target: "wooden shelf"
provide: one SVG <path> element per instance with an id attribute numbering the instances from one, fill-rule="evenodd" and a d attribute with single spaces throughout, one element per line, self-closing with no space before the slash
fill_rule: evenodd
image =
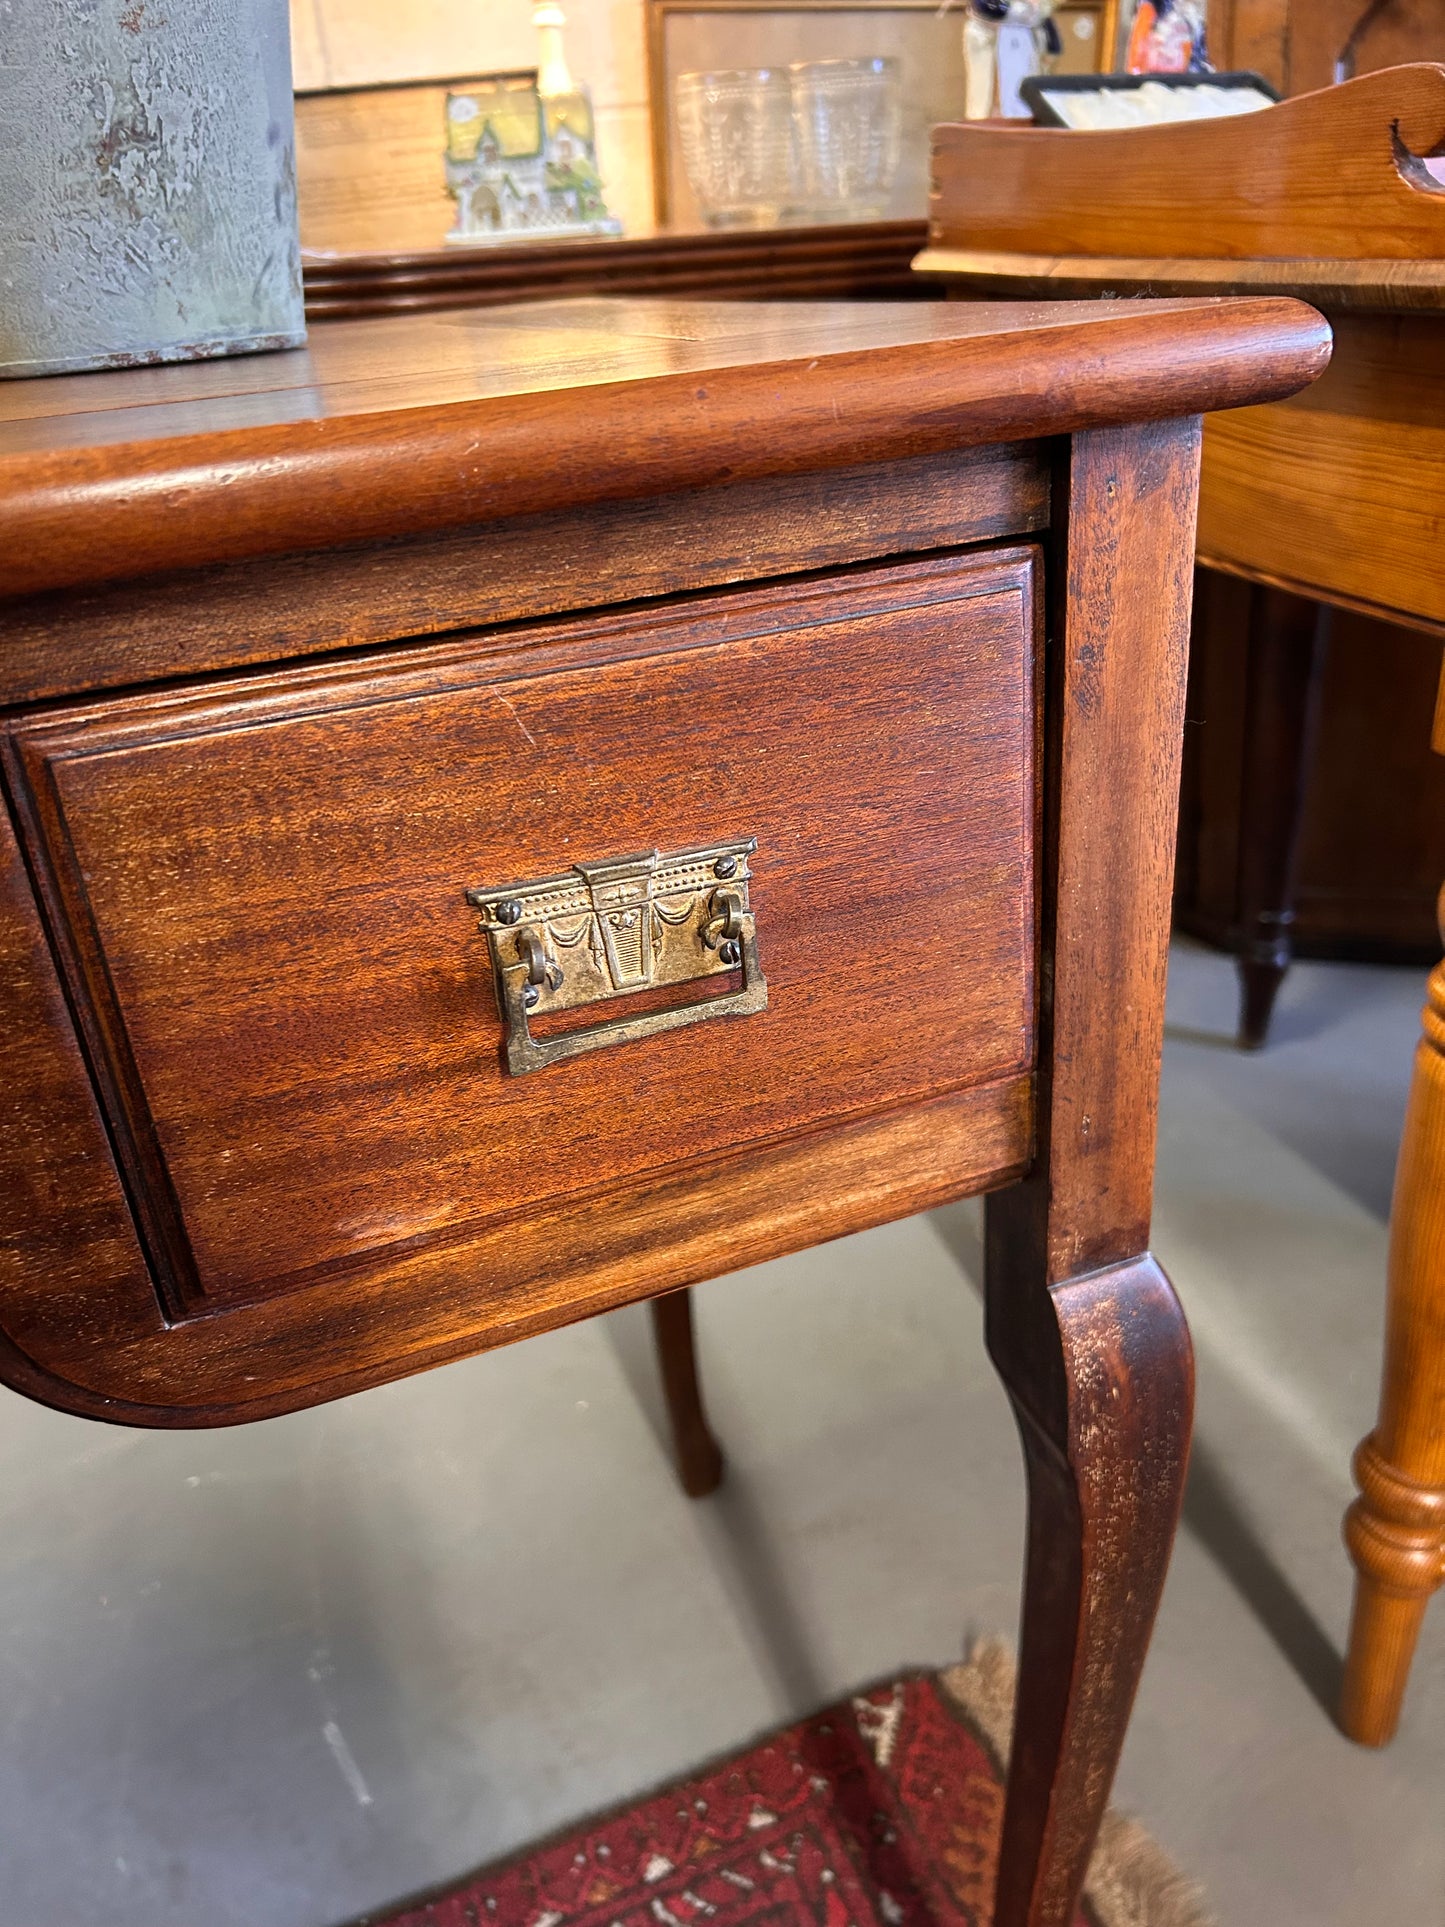
<path id="1" fill-rule="evenodd" d="M 919 220 L 748 230 L 660 231 L 639 237 L 585 239 L 363 255 L 308 253 L 303 258 L 307 315 L 315 319 L 488 306 L 528 300 L 604 294 L 703 295 L 736 299 L 820 299 L 840 297 L 900 300 L 936 297 L 941 291 L 913 273 L 911 263 L 927 239 L 926 222 Z"/>

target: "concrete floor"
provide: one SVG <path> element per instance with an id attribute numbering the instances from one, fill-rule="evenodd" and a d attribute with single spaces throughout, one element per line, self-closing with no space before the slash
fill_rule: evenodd
<path id="1" fill-rule="evenodd" d="M 1019 1567 L 1021 1483 L 1012 1420 L 981 1349 L 976 1207 L 916 1219 L 707 1287 L 698 1296 L 708 1387 L 732 1471 L 720 1496 L 695 1507 L 678 1494 L 661 1450 L 644 1315 L 631 1311 L 321 1410 L 230 1433 L 171 1436 L 112 1431 L 0 1396 L 0 1927 L 325 1927 L 448 1876 L 667 1776 L 895 1667 L 952 1660 L 972 1632 L 1013 1628 Z M 1155 1244 L 1191 1311 L 1200 1360 L 1199 1432 L 1186 1521 L 1116 1794 L 1208 1888 L 1223 1927 L 1445 1927 L 1445 1602 L 1428 1623 L 1401 1739 L 1383 1756 L 1354 1750 L 1326 1720 L 1347 1615 L 1349 1578 L 1338 1536 L 1352 1446 L 1372 1417 L 1378 1368 L 1385 1209 L 1421 990 L 1419 973 L 1301 965 L 1286 986 L 1274 1047 L 1251 1060 L 1228 1049 L 1233 972 L 1221 958 L 1181 946 L 1174 957 Z"/>

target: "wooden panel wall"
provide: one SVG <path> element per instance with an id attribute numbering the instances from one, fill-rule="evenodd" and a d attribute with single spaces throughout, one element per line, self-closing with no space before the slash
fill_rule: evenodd
<path id="1" fill-rule="evenodd" d="M 1335 63 L 1367 11 L 1369 0 L 1211 0 L 1211 40 L 1216 66 L 1258 70 L 1285 93 L 1296 94 L 1327 86 L 1333 82 Z M 1445 7 L 1440 0 L 1388 0 L 1360 34 L 1353 69 L 1360 74 L 1413 61 L 1445 59 Z"/>

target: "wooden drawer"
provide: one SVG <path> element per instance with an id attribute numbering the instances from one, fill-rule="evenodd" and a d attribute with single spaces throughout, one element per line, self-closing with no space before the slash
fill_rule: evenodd
<path id="1" fill-rule="evenodd" d="M 246 1386 L 263 1382 L 271 1410 L 517 1335 L 539 1322 L 743 1264 L 1018 1172 L 1028 1156 L 1034 999 L 1037 554 L 1015 548 L 851 572 L 205 686 L 120 698 L 12 724 L 6 758 L 33 873 L 145 1258 L 149 1292 L 99 1291 L 81 1279 L 13 1308 L 42 1363 L 61 1329 L 106 1330 L 92 1368 L 68 1340 L 65 1376 L 186 1423 L 255 1415 Z M 685 853 L 756 839 L 734 882 L 754 923 L 766 1007 L 632 1036 L 524 1075 L 508 1070 L 490 945 L 466 896 L 646 852 Z M 738 993 L 717 952 L 699 982 L 621 994 L 570 1019 L 591 1022 Z M 561 931 L 602 969 L 597 920 L 574 899 Z"/>

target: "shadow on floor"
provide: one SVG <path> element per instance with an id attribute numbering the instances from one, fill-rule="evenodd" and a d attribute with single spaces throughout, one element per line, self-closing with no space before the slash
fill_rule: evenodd
<path id="1" fill-rule="evenodd" d="M 1331 1032 L 1338 1023 L 1338 1007 L 1321 995 L 1307 1001 L 1281 1006 L 1272 1017 L 1263 1052 L 1289 1044 L 1313 1041 Z M 1242 1049 L 1235 1028 L 1220 1029 L 1166 1021 L 1164 1033 L 1166 1042 L 1206 1048 L 1247 1060 L 1260 1054 Z"/>
<path id="2" fill-rule="evenodd" d="M 1252 1524 L 1207 1445 L 1195 1439 L 1182 1521 L 1207 1551 L 1322 1709 L 1333 1720 L 1343 1672 L 1342 1657 L 1295 1589 Z M 982 1215 L 974 1204 L 941 1208 L 931 1214 L 935 1229 L 971 1283 L 980 1293 L 983 1266 Z"/>
<path id="3" fill-rule="evenodd" d="M 1424 974 L 1408 964 L 1384 973 L 1378 966 L 1308 962 L 1295 966 L 1286 982 L 1263 1050 L 1239 1051 L 1233 1033 L 1234 1003 L 1222 1004 L 1217 970 L 1226 964 L 1177 941 L 1172 955 L 1171 1004 L 1164 1035 L 1173 1055 L 1165 1068 L 1165 1092 L 1201 1079 L 1214 1095 L 1252 1120 L 1382 1223 L 1388 1216 L 1395 1156 L 1418 1029 L 1416 1012 Z"/>
<path id="4" fill-rule="evenodd" d="M 824 1705 L 828 1695 L 811 1654 L 811 1642 L 787 1584 L 787 1562 L 780 1558 L 745 1472 L 728 1461 L 728 1440 L 720 1436 L 725 1468 L 721 1486 L 711 1496 L 694 1502 L 699 1533 L 722 1590 L 728 1598 L 742 1637 L 782 1709 Z M 647 1308 L 639 1304 L 608 1314 L 602 1324 L 630 1389 L 670 1467 L 673 1463 L 673 1449 Z M 700 1372 L 706 1404 L 706 1355 L 701 1347 Z"/>
<path id="5" fill-rule="evenodd" d="M 1192 1455 L 1182 1521 L 1213 1559 L 1327 1716 L 1333 1721 L 1343 1673 L 1343 1658 L 1288 1578 L 1240 1505 L 1232 1487 L 1207 1447 L 1197 1439 Z"/>
<path id="6" fill-rule="evenodd" d="M 814 1659 L 812 1639 L 790 1590 L 787 1560 L 780 1559 L 746 1474 L 729 1465 L 718 1490 L 709 1498 L 698 1502 L 700 1527 L 718 1578 L 731 1603 L 739 1627 L 760 1672 L 768 1680 L 779 1708 L 819 1707 L 830 1697 Z"/>
<path id="7" fill-rule="evenodd" d="M 780 1560 L 744 1472 L 730 1466 L 718 1491 L 698 1504 L 698 1524 L 712 1564 L 755 1661 L 785 1706 L 817 1706 L 826 1696 L 812 1660 L 805 1628 L 788 1588 L 785 1562 Z M 1327 1716 L 1333 1720 L 1343 1673 L 1343 1659 L 1264 1542 L 1206 1443 L 1195 1439 L 1182 1522 L 1206 1550 Z M 602 1322 L 625 1377 L 656 1438 L 659 1451 L 671 1462 L 672 1448 L 645 1308 L 639 1305 L 611 1314 Z M 982 1213 L 976 1200 L 932 1212 L 933 1225 L 973 1289 L 982 1292 Z"/>
<path id="8" fill-rule="evenodd" d="M 1164 1033 L 1165 1043 L 1182 1044 L 1233 1053 L 1239 1049 L 1236 1033 L 1219 1031 L 1174 1023 L 1166 1023 Z"/>

